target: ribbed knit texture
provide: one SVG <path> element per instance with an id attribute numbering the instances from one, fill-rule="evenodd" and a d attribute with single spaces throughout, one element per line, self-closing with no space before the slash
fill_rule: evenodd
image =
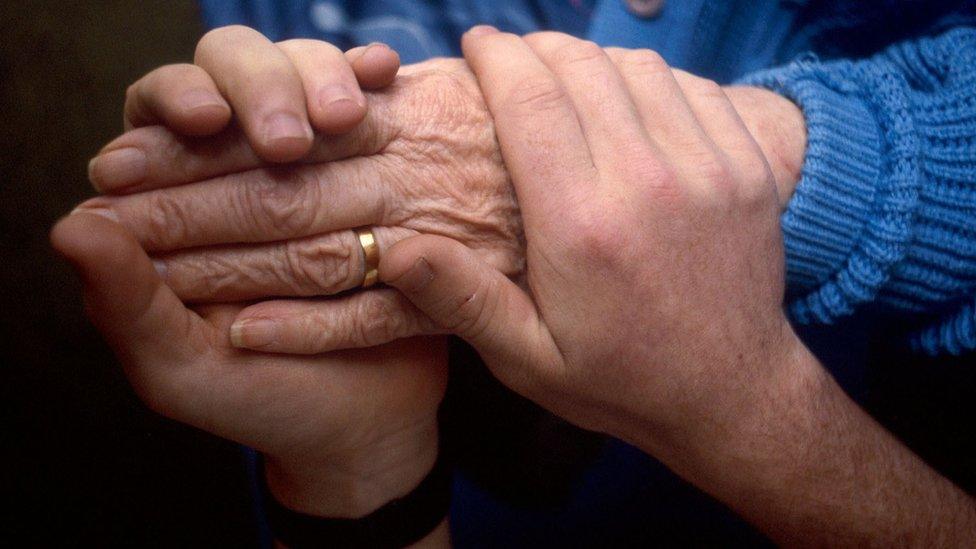
<path id="1" fill-rule="evenodd" d="M 944 317 L 912 338 L 912 345 L 928 354 L 959 353 L 976 348 L 976 70 L 976 28 L 958 28 L 939 35 L 898 44 L 867 60 L 822 63 L 809 56 L 779 69 L 766 70 L 747 77 L 743 82 L 766 87 L 793 99 L 804 110 L 808 134 L 808 146 L 800 183 L 782 219 L 786 248 L 789 287 L 804 294 L 789 305 L 791 316 L 800 323 L 829 322 L 854 312 L 859 305 L 876 301 L 903 312 L 944 311 Z"/>

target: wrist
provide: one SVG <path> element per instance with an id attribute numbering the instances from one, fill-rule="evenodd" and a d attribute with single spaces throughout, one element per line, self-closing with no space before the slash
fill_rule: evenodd
<path id="1" fill-rule="evenodd" d="M 703 436 L 693 440 L 692 457 L 685 462 L 693 469 L 688 472 L 695 483 L 718 496 L 735 494 L 736 499 L 745 491 L 756 490 L 761 493 L 765 487 L 789 481 L 792 475 L 803 468 L 801 456 L 811 455 L 806 448 L 817 443 L 820 429 L 840 390 L 814 356 L 791 331 L 791 337 L 771 363 L 756 369 L 757 375 L 751 379 L 752 386 L 740 399 L 734 413 L 711 430 L 702 430 Z"/>
<path id="2" fill-rule="evenodd" d="M 333 518 L 361 518 L 380 508 L 387 503 L 412 491 L 430 471 L 438 457 L 438 434 L 436 416 L 364 447 L 331 453 L 326 456 L 302 456 L 285 458 L 265 456 L 264 474 L 270 494 L 286 508 L 309 515 Z"/>
<path id="3" fill-rule="evenodd" d="M 680 409 L 680 418 L 667 422 L 650 422 L 646 416 L 637 436 L 627 437 L 648 453 L 657 457 L 676 473 L 717 497 L 734 490 L 732 484 L 747 486 L 757 483 L 758 475 L 772 475 L 791 464 L 789 454 L 808 441 L 812 425 L 816 424 L 823 408 L 823 402 L 831 393 L 832 380 L 798 338 L 784 318 L 781 336 L 764 338 L 768 346 L 755 354 L 752 360 L 734 365 L 721 379 L 717 388 L 703 389 L 707 395 L 691 399 L 692 405 Z M 748 353 L 730 352 L 734 356 L 744 357 Z"/>
<path id="4" fill-rule="evenodd" d="M 776 184 L 781 206 L 784 208 L 791 198 L 800 179 L 806 148 L 806 123 L 802 110 L 792 101 L 776 93 L 763 88 L 747 86 L 728 86 L 723 89 L 750 132 L 759 145 L 771 168 Z"/>

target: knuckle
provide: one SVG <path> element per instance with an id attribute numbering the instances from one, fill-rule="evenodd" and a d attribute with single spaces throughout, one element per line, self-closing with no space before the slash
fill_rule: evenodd
<path id="1" fill-rule="evenodd" d="M 227 25 L 229 26 L 219 27 L 209 31 L 203 35 L 197 43 L 196 52 L 197 57 L 209 55 L 218 49 L 229 44 L 239 40 L 246 36 L 258 33 L 251 28 L 241 25 Z"/>
<path id="2" fill-rule="evenodd" d="M 633 74 L 656 75 L 670 72 L 670 67 L 662 56 L 657 51 L 646 49 L 628 50 L 621 56 L 621 62 L 626 72 Z"/>
<path id="3" fill-rule="evenodd" d="M 763 206 L 769 202 L 777 202 L 775 180 L 764 158 L 756 153 L 740 160 L 743 179 L 738 187 L 738 195 L 739 201 L 747 205 Z"/>
<path id="4" fill-rule="evenodd" d="M 407 326 L 404 317 L 399 314 L 393 302 L 382 293 L 375 292 L 361 301 L 357 313 L 357 320 L 351 338 L 354 344 L 361 347 L 370 347 L 384 343 L 405 335 Z"/>
<path id="5" fill-rule="evenodd" d="M 332 294 L 354 285 L 355 270 L 352 266 L 355 261 L 354 250 L 343 242 L 338 235 L 330 235 L 323 238 L 316 238 L 309 240 L 294 240 L 286 242 L 283 246 L 285 273 L 281 277 L 295 292 L 303 295 Z"/>
<path id="6" fill-rule="evenodd" d="M 224 295 L 228 290 L 232 291 L 240 285 L 242 281 L 247 279 L 247 272 L 236 262 L 219 253 L 203 250 L 198 254 L 178 260 L 170 260 L 168 265 L 167 282 L 178 294 L 184 293 L 194 297 L 207 297 Z"/>
<path id="7" fill-rule="evenodd" d="M 536 31 L 523 36 L 523 40 L 531 46 L 535 48 L 546 50 L 563 46 L 570 41 L 576 39 L 566 34 L 555 31 Z"/>
<path id="8" fill-rule="evenodd" d="M 191 217 L 187 211 L 185 203 L 169 193 L 163 192 L 151 193 L 147 204 L 148 210 L 147 226 L 148 230 L 147 243 L 151 248 L 160 249 L 170 249 L 178 247 L 180 243 L 185 243 L 189 236 L 189 221 Z"/>
<path id="9" fill-rule="evenodd" d="M 627 259 L 623 256 L 629 252 L 630 246 L 626 245 L 630 238 L 630 232 L 618 221 L 614 217 L 602 211 L 586 211 L 578 216 L 571 246 L 575 256 L 594 266 L 614 269 Z"/>
<path id="10" fill-rule="evenodd" d="M 564 46 L 557 49 L 554 54 L 553 59 L 556 64 L 566 66 L 591 64 L 596 61 L 604 59 L 606 55 L 602 47 L 591 41 L 579 40 L 572 40 Z"/>
<path id="11" fill-rule="evenodd" d="M 734 179 L 734 175 L 728 161 L 724 158 L 716 154 L 705 156 L 698 166 L 699 177 L 705 182 L 718 186 L 722 186 L 726 185 Z"/>
<path id="12" fill-rule="evenodd" d="M 281 41 L 276 43 L 276 46 L 287 53 L 296 54 L 305 54 L 309 55 L 316 54 L 321 54 L 325 52 L 342 55 L 342 51 L 336 46 L 328 42 L 319 40 L 298 38 Z"/>
<path id="13" fill-rule="evenodd" d="M 625 166 L 629 176 L 636 184 L 637 188 L 654 189 L 670 189 L 678 186 L 680 182 L 674 169 L 665 162 L 657 159 L 652 152 L 643 152 L 641 156 L 632 157 L 644 159 Z"/>
<path id="14" fill-rule="evenodd" d="M 327 315 L 316 312 L 295 320 L 295 331 L 299 338 L 295 343 L 296 347 L 301 349 L 306 352 L 319 352 L 331 349 L 336 346 L 335 333 L 331 328 L 331 322 Z"/>
<path id="15" fill-rule="evenodd" d="M 269 232 L 274 235 L 303 236 L 309 233 L 314 220 L 314 205 L 318 203 L 317 186 L 294 170 L 277 176 L 267 174 L 261 178 L 250 181 L 246 184 L 237 186 L 242 211 L 246 214 L 243 219 L 253 224 L 244 231 L 257 236 Z"/>
<path id="16" fill-rule="evenodd" d="M 728 101 L 724 91 L 720 85 L 715 81 L 695 76 L 692 76 L 688 81 L 690 92 L 704 99 L 712 101 Z"/>
<path id="17" fill-rule="evenodd" d="M 534 77 L 521 82 L 513 88 L 507 102 L 522 111 L 530 114 L 542 112 L 548 112 L 562 108 L 567 100 L 565 90 L 553 79 L 546 77 Z"/>

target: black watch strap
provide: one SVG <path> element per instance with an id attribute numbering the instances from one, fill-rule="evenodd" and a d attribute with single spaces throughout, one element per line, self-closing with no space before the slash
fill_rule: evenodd
<path id="1" fill-rule="evenodd" d="M 412 544 L 422 539 L 436 528 L 447 516 L 450 503 L 452 474 L 451 468 L 443 456 L 439 456 L 433 468 L 415 489 L 405 496 L 391 501 L 367 516 L 357 519 L 327 518 L 310 515 L 288 509 L 276 500 L 269 491 L 263 472 L 259 473 L 266 515 L 275 539 L 294 549 L 326 547 L 339 548 L 401 548 Z"/>

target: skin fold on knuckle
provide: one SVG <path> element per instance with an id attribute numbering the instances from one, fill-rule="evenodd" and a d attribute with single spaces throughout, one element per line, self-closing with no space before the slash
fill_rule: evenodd
<path id="1" fill-rule="evenodd" d="M 574 229 L 574 235 L 570 242 L 575 257 L 600 270 L 610 272 L 618 272 L 622 270 L 622 266 L 629 265 L 631 261 L 628 250 L 635 248 L 629 244 L 632 240 L 633 230 L 619 216 L 611 215 L 601 211 L 589 211 L 578 216 Z"/>
<path id="2" fill-rule="evenodd" d="M 571 40 L 560 47 L 556 48 L 548 54 L 551 58 L 552 62 L 558 67 L 564 69 L 570 69 L 578 65 L 586 66 L 595 64 L 603 60 L 607 57 L 603 49 L 595 43 L 591 41 L 579 40 Z"/>
<path id="3" fill-rule="evenodd" d="M 200 254 L 182 258 L 172 257 L 163 260 L 167 266 L 166 282 L 181 299 L 193 301 L 212 301 L 227 298 L 252 297 L 253 289 L 259 287 L 260 277 L 265 276 L 263 268 L 259 274 L 241 262 L 235 257 L 228 257 L 221 254 L 212 254 L 205 251 Z"/>
<path id="4" fill-rule="evenodd" d="M 192 212 L 188 211 L 186 202 L 174 194 L 164 191 L 156 191 L 148 193 L 146 202 L 142 208 L 145 213 L 145 228 L 146 232 L 141 239 L 144 246 L 150 249 L 168 250 L 177 248 L 187 243 L 190 237 L 189 221 L 192 217 Z"/>
<path id="5" fill-rule="evenodd" d="M 404 322 L 404 318 L 396 309 L 395 302 L 387 296 L 378 292 L 368 298 L 362 300 L 354 312 L 353 323 L 349 339 L 357 347 L 369 347 L 381 344 L 403 336 L 408 335 L 408 325 Z"/>
<path id="6" fill-rule="evenodd" d="M 671 70 L 669 66 L 662 56 L 657 51 L 646 49 L 625 50 L 617 55 L 619 59 L 619 63 L 625 73 L 648 77 L 671 76 Z"/>
<path id="7" fill-rule="evenodd" d="M 338 233 L 305 239 L 288 241 L 281 246 L 284 280 L 298 295 L 329 295 L 355 286 L 357 275 L 361 278 L 360 256 L 359 249 L 353 247 L 353 243 Z"/>
<path id="8" fill-rule="evenodd" d="M 317 185 L 306 176 L 300 168 L 286 168 L 279 171 L 260 172 L 259 176 L 237 187 L 239 209 L 243 215 L 239 219 L 246 224 L 242 233 L 258 238 L 274 235 L 289 237 L 307 236 L 310 232 L 314 221 L 315 205 L 318 201 Z"/>
<path id="9" fill-rule="evenodd" d="M 524 117 L 537 116 L 541 113 L 557 112 L 567 105 L 567 96 L 565 91 L 554 79 L 544 76 L 532 76 L 514 85 L 505 98 L 503 104 L 508 106 L 512 115 Z"/>
<path id="10" fill-rule="evenodd" d="M 197 43 L 194 55 L 194 63 L 203 64 L 213 61 L 228 51 L 232 50 L 233 46 L 252 36 L 257 35 L 257 31 L 242 25 L 229 25 L 211 30 L 204 34 Z"/>

